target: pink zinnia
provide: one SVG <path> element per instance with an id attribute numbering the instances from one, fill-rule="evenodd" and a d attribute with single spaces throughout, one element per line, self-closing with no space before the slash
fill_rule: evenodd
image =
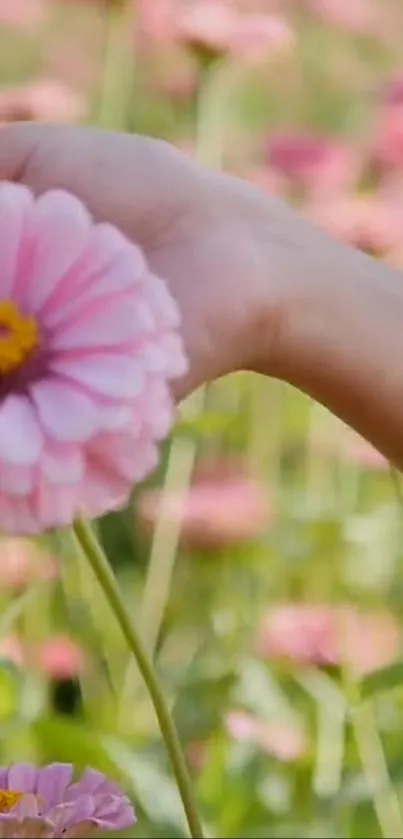
<path id="1" fill-rule="evenodd" d="M 72 783 L 73 768 L 71 764 L 55 763 L 39 769 L 29 764 L 17 764 L 7 768 L 0 768 L 0 837 L 19 839 L 23 837 L 53 839 L 62 836 L 67 839 L 123 830 L 133 825 L 136 820 L 134 810 L 130 802 L 117 785 L 107 779 L 103 774 L 89 768 L 77 783 Z"/>
<path id="2" fill-rule="evenodd" d="M 185 372 L 186 362 L 178 334 L 179 312 L 162 281 L 150 273 L 140 250 L 108 223 L 94 225 L 84 206 L 74 197 L 61 191 L 51 191 L 36 200 L 24 186 L 2 183 L 0 193 L 0 530 L 31 533 L 69 524 L 80 510 L 94 516 L 124 504 L 134 483 L 144 478 L 158 463 L 157 442 L 168 433 L 174 415 L 168 380 Z"/>

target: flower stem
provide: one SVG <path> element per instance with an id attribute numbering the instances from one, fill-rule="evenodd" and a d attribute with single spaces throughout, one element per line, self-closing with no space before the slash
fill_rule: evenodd
<path id="1" fill-rule="evenodd" d="M 107 599 L 130 649 L 133 654 L 149 692 L 165 743 L 182 801 L 192 839 L 203 839 L 203 832 L 193 795 L 191 782 L 176 728 L 159 681 L 150 658 L 132 622 L 129 612 L 124 603 L 115 577 L 106 556 L 88 523 L 79 517 L 73 525 L 75 536 L 93 571 Z"/>

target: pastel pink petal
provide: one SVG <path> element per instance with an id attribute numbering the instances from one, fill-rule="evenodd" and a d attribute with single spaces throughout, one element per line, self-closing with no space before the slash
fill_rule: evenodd
<path id="1" fill-rule="evenodd" d="M 64 355 L 60 356 L 52 362 L 52 370 L 74 380 L 87 387 L 98 392 L 106 397 L 115 398 L 131 399 L 138 395 L 144 389 L 145 379 L 142 367 L 135 357 L 121 354 L 101 353 L 71 357 Z"/>
<path id="2" fill-rule="evenodd" d="M 30 503 L 28 499 L 16 498 L 11 499 L 3 494 L 0 498 L 0 529 L 10 535 L 30 535 L 37 532 L 38 528 Z"/>
<path id="3" fill-rule="evenodd" d="M 100 408 L 96 401 L 69 383 L 60 379 L 54 378 L 46 380 L 39 381 L 31 386 L 30 395 L 36 407 L 40 422 L 47 433 L 56 441 L 74 443 L 83 442 L 91 437 L 98 429 L 100 422 Z"/>
<path id="4" fill-rule="evenodd" d="M 88 460 L 88 465 L 87 476 L 82 486 L 82 507 L 89 515 L 97 515 L 124 506 L 129 496 L 132 483 L 117 475 L 115 470 L 103 470 L 101 465 Z"/>
<path id="5" fill-rule="evenodd" d="M 131 434 L 124 432 L 120 434 L 100 436 L 91 449 L 89 462 L 91 467 L 95 463 L 97 471 L 106 475 L 114 475 L 122 477 L 133 484 L 152 472 L 158 463 L 158 453 L 155 445 L 148 441 L 137 438 Z"/>
<path id="6" fill-rule="evenodd" d="M 32 818 L 38 817 L 39 810 L 37 797 L 31 792 L 27 793 L 29 794 L 24 795 L 23 799 L 17 804 L 13 812 L 21 819 Z M 16 787 L 14 789 L 18 790 Z"/>
<path id="7" fill-rule="evenodd" d="M 0 299 L 6 299 L 12 296 L 19 256 L 26 220 L 34 203 L 33 196 L 27 188 L 21 185 L 2 183 L 0 187 Z"/>
<path id="8" fill-rule="evenodd" d="M 36 793 L 45 803 L 47 807 L 53 807 L 61 801 L 64 793 L 72 778 L 73 772 L 73 768 L 71 764 L 65 763 L 53 763 L 45 767 L 39 771 L 37 784 Z"/>
<path id="9" fill-rule="evenodd" d="M 3 463 L 0 466 L 0 493 L 9 493 L 12 495 L 25 495 L 30 493 L 33 487 L 34 479 L 34 473 L 33 469 L 27 466 L 14 465 Z"/>
<path id="10" fill-rule="evenodd" d="M 37 774 L 38 774 L 37 770 L 32 764 L 22 763 L 11 766 L 8 773 L 8 789 L 21 792 L 30 793 L 34 793 L 36 788 Z"/>
<path id="11" fill-rule="evenodd" d="M 133 433 L 140 430 L 141 424 L 140 419 L 134 411 L 132 406 L 124 405 L 117 405 L 110 408 L 108 407 L 103 407 L 101 422 L 103 431 L 117 431 L 129 425 L 132 426 Z"/>
<path id="12" fill-rule="evenodd" d="M 78 511 L 78 500 L 76 487 L 68 487 L 43 484 L 38 486 L 34 498 L 34 508 L 41 529 L 60 527 L 70 524 L 75 517 Z"/>
<path id="13" fill-rule="evenodd" d="M 27 397 L 18 395 L 9 395 L 0 405 L 0 458 L 9 463 L 30 465 L 35 463 L 39 457 L 43 442 L 43 437 L 35 410 Z"/>
<path id="14" fill-rule="evenodd" d="M 109 247 L 105 251 L 103 239 L 106 232 L 107 246 L 111 237 L 109 230 L 115 230 L 107 225 L 100 225 L 93 230 L 94 237 L 98 233 L 99 242 L 92 242 L 93 261 L 85 265 L 70 277 L 66 291 L 62 289 L 60 294 L 55 296 L 52 304 L 45 313 L 44 321 L 47 327 L 54 328 L 71 320 L 79 312 L 95 301 L 105 296 L 133 291 L 142 276 L 146 276 L 147 268 L 141 252 L 136 246 L 132 245 L 119 234 L 120 251 L 111 261 Z M 74 297 L 70 292 L 75 289 Z"/>
<path id="15" fill-rule="evenodd" d="M 172 426 L 174 417 L 174 410 L 172 404 L 166 403 L 159 408 L 158 412 L 149 415 L 145 423 L 148 433 L 156 440 L 164 440 L 168 435 Z"/>
<path id="16" fill-rule="evenodd" d="M 144 314 L 135 300 L 130 296 L 121 295 L 115 297 L 111 295 L 84 311 L 74 320 L 58 330 L 52 340 L 52 346 L 54 350 L 74 350 L 78 349 L 118 347 L 126 343 L 135 341 L 137 337 L 142 335 L 144 327 L 140 319 Z"/>
<path id="17" fill-rule="evenodd" d="M 47 446 L 43 454 L 41 461 L 42 472 L 46 479 L 55 484 L 76 484 L 82 479 L 84 472 L 84 460 L 83 455 L 79 448 L 67 444 L 56 447 Z"/>
<path id="18" fill-rule="evenodd" d="M 31 262 L 24 284 L 24 299 L 31 312 L 38 312 L 55 290 L 63 277 L 80 257 L 85 247 L 90 231 L 90 216 L 79 200 L 67 193 L 55 190 L 47 192 L 37 200 L 30 224 L 29 235 L 32 242 Z"/>
<path id="19" fill-rule="evenodd" d="M 175 329 L 179 327 L 181 323 L 181 316 L 179 308 L 176 302 L 171 295 L 164 281 L 160 278 L 154 275 L 150 275 L 149 280 L 149 284 L 147 290 L 147 296 L 151 303 L 161 325 L 167 328 Z"/>
<path id="20" fill-rule="evenodd" d="M 175 378 L 183 376 L 188 372 L 189 366 L 184 350 L 181 338 L 179 335 L 172 332 L 168 332 L 160 338 L 160 346 L 166 354 L 167 359 L 166 370 L 166 376 L 169 378 Z"/>

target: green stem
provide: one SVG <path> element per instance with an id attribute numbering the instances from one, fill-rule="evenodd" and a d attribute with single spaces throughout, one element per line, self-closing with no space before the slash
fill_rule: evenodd
<path id="1" fill-rule="evenodd" d="M 191 782 L 177 731 L 151 660 L 131 620 L 130 614 L 123 601 L 116 579 L 108 561 L 89 524 L 82 519 L 78 519 L 73 526 L 74 533 L 107 599 L 147 686 L 151 698 L 170 759 L 185 812 L 192 839 L 203 839 L 203 832 L 193 795 Z"/>

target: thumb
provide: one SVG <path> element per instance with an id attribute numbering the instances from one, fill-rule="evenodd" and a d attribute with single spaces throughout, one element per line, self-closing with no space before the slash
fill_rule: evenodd
<path id="1" fill-rule="evenodd" d="M 181 215 L 189 211 L 196 199 L 200 200 L 200 193 L 205 177 L 201 177 L 202 170 L 189 159 L 165 142 L 144 137 L 89 128 L 20 123 L 16 123 L 0 128 L 0 179 L 24 182 L 38 194 L 53 188 L 70 191 L 83 201 L 97 220 L 109 220 L 129 236 L 136 238 L 145 245 Z"/>

